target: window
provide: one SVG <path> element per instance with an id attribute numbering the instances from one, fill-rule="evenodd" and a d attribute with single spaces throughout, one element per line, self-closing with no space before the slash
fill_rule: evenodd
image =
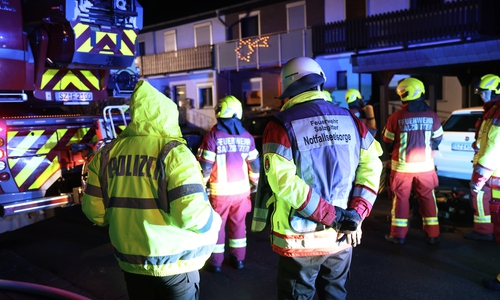
<path id="1" fill-rule="evenodd" d="M 171 30 L 164 33 L 164 44 L 165 52 L 176 51 L 177 49 L 176 37 L 176 33 L 175 30 Z"/>
<path id="2" fill-rule="evenodd" d="M 210 45 L 212 44 L 211 23 L 209 22 L 207 23 L 199 24 L 194 26 L 195 40 L 195 47 L 203 45 Z"/>
<path id="3" fill-rule="evenodd" d="M 337 90 L 347 90 L 348 83 L 347 80 L 347 71 L 337 71 Z"/>
<path id="4" fill-rule="evenodd" d="M 198 107 L 196 107 L 200 109 L 205 108 L 212 108 L 214 107 L 213 98 L 214 98 L 213 93 L 213 87 L 212 83 L 205 83 L 201 84 L 197 84 L 198 96 Z"/>
<path id="5" fill-rule="evenodd" d="M 262 106 L 262 78 L 251 78 L 249 82 L 244 82 L 242 85 L 242 90 L 243 94 L 244 106 Z"/>
<path id="6" fill-rule="evenodd" d="M 185 101 L 186 97 L 186 86 L 184 85 L 175 85 L 177 86 L 173 86 L 173 99 L 172 99 L 176 104 L 180 104 L 181 102 Z"/>
<path id="7" fill-rule="evenodd" d="M 139 43 L 138 41 L 138 46 L 136 50 L 136 55 L 138 56 L 142 56 L 146 55 L 145 50 L 145 43 L 144 41 L 140 41 Z"/>
<path id="8" fill-rule="evenodd" d="M 253 12 L 249 14 L 242 14 L 239 16 L 240 20 L 240 38 L 245 38 L 249 37 L 258 36 L 260 35 L 259 20 L 259 12 Z"/>
<path id="9" fill-rule="evenodd" d="M 287 26 L 288 30 L 302 29 L 307 27 L 306 19 L 305 2 L 301 1 L 302 2 L 298 2 L 287 4 Z"/>

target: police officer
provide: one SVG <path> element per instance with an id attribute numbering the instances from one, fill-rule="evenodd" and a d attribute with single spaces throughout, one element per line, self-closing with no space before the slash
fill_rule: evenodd
<path id="1" fill-rule="evenodd" d="M 382 133 L 384 142 L 386 142 L 391 153 L 391 167 L 390 186 L 393 197 L 393 206 L 391 212 L 391 226 L 390 233 L 385 236 L 386 241 L 404 245 L 406 235 L 408 231 L 408 220 L 410 208 L 409 199 L 413 187 L 417 196 L 423 224 L 423 229 L 427 236 L 427 243 L 432 244 L 438 244 L 440 233 L 434 189 L 439 183 L 435 169 L 432 150 L 437 148 L 442 139 L 443 131 L 439 117 L 424 101 L 423 95 L 425 91 L 423 83 L 418 79 L 409 77 L 400 81 L 396 90 L 402 101 L 401 109 L 391 114 Z"/>
<path id="2" fill-rule="evenodd" d="M 226 224 L 228 232 L 229 252 L 230 264 L 237 269 L 243 269 L 246 252 L 246 225 L 245 220 L 246 216 L 251 210 L 250 191 L 256 189 L 259 178 L 260 159 L 253 136 L 243 128 L 241 121 L 242 115 L 242 104 L 236 97 L 229 95 L 219 100 L 215 109 L 217 124 L 208 132 L 199 148 L 197 157 L 202 169 L 204 180 L 210 184 L 210 201 L 213 207 L 222 218 L 222 222 L 217 243 L 210 258 L 205 265 L 205 270 L 212 272 L 220 272 L 224 258 L 226 234 Z"/>
<path id="3" fill-rule="evenodd" d="M 488 74 L 483 76 L 476 86 L 476 93 L 479 94 L 484 103 L 484 113 L 479 127 L 477 133 L 475 144 L 476 151 L 473 159 L 473 171 L 470 185 L 473 204 L 476 211 L 474 217 L 474 232 L 468 234 L 475 234 L 468 237 L 465 234 L 464 237 L 468 238 L 480 236 L 483 240 L 488 240 L 487 235 L 492 233 L 500 246 L 500 161 L 498 157 L 500 150 L 500 77 L 492 74 Z M 500 290 L 500 274 L 495 278 L 483 280 L 483 285 L 489 289 Z"/>
<path id="4" fill-rule="evenodd" d="M 376 198 L 382 167 L 379 157 L 382 153 L 380 145 L 361 122 L 345 109 L 334 105 L 325 99 L 321 88 L 327 78 L 316 60 L 306 57 L 297 57 L 286 63 L 280 73 L 282 93 L 279 98 L 286 101 L 281 110 L 266 126 L 263 137 L 263 166 L 265 178 L 259 182 L 258 197 L 268 184 L 271 199 L 259 199 L 259 203 L 273 202 L 274 211 L 271 215 L 271 241 L 273 250 L 279 254 L 277 283 L 279 299 L 296 299 L 299 294 L 305 299 L 313 299 L 316 292 L 319 299 L 346 299 L 346 284 L 352 257 L 352 248 L 361 242 L 361 222 L 370 212 Z M 254 212 L 254 223 L 265 222 L 264 205 L 260 205 Z M 252 226 L 254 230 L 264 226 Z"/>
<path id="5" fill-rule="evenodd" d="M 212 208 L 207 197 L 199 164 L 182 137 L 178 121 L 178 110 L 176 104 L 145 81 L 138 81 L 130 100 L 130 115 L 131 121 L 121 134 L 111 143 L 103 147 L 90 162 L 88 170 L 88 179 L 82 201 L 82 209 L 88 219 L 100 226 L 109 225 L 109 234 L 116 258 L 124 274 L 130 299 L 199 299 L 199 271 L 214 248 L 221 222 L 219 215 Z"/>

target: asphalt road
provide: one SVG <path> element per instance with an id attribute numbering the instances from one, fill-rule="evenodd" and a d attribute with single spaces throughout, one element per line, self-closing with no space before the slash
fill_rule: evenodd
<path id="1" fill-rule="evenodd" d="M 467 300 L 476 299 L 487 300 L 500 299 L 500 291 L 489 291 L 480 285 L 483 278 L 496 276 L 500 269 L 500 248 L 493 242 L 478 242 L 462 239 L 462 232 L 471 228 L 470 218 L 449 219 L 459 213 L 451 208 L 445 208 L 450 214 L 442 213 L 441 226 L 441 242 L 437 245 L 427 245 L 418 215 L 412 218 L 405 245 L 397 245 L 386 242 L 383 237 L 389 230 L 388 216 L 390 211 L 390 203 L 385 194 L 380 194 L 371 215 L 363 222 L 363 242 L 355 248 L 350 278 L 348 282 L 348 300 L 373 299 L 404 299 L 425 300 L 440 299 Z M 42 295 L 14 290 L 1 280 L 7 280 L 13 284 L 35 284 L 97 300 L 128 299 L 122 274 L 113 255 L 106 228 L 94 227 L 85 217 L 78 206 L 56 210 L 56 216 L 16 230 L 0 234 L 0 299 L 30 300 L 34 299 L 77 299 L 64 296 L 50 298 L 51 290 Z M 257 300 L 276 299 L 277 255 L 271 250 L 267 230 L 261 233 L 248 233 L 248 245 L 246 267 L 242 270 L 236 270 L 224 263 L 221 274 L 214 274 L 201 270 L 201 299 Z"/>

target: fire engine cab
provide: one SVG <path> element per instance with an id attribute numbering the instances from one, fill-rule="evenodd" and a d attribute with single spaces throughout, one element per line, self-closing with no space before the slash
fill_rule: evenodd
<path id="1" fill-rule="evenodd" d="M 133 88 L 135 75 L 130 66 L 134 65 L 136 37 L 142 27 L 142 8 L 136 0 L 52 0 L 48 1 L 30 0 L 8 0 L 0 3 L 0 86 L 0 223 L 9 221 L 10 217 L 78 203 L 78 195 L 81 191 L 81 171 L 85 161 L 85 149 L 73 145 L 94 145 L 99 141 L 98 127 L 103 118 L 102 109 L 110 99 L 120 99 L 124 103 Z M 0 228 L 0 232 L 16 229 L 12 223 L 5 229 Z"/>

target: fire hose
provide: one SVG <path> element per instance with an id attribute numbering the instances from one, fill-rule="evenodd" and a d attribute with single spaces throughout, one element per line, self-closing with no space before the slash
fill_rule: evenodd
<path id="1" fill-rule="evenodd" d="M 52 287 L 42 285 L 38 284 L 0 279 L 0 290 L 7 290 L 38 295 L 48 297 L 53 299 L 68 300 L 90 300 L 92 299 L 68 291 Z"/>

